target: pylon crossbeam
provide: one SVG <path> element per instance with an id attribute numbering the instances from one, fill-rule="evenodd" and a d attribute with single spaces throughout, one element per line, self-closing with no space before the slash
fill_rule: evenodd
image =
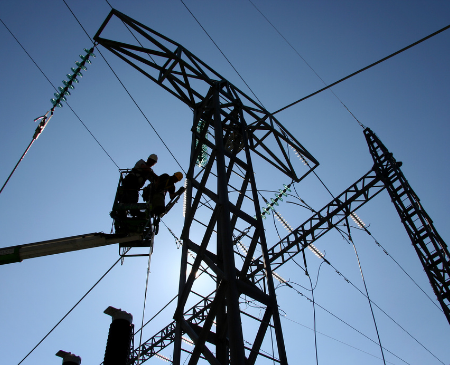
<path id="1" fill-rule="evenodd" d="M 366 203 L 384 189 L 384 185 L 381 181 L 380 177 L 372 170 L 371 170 L 352 185 L 302 224 L 277 243 L 268 249 L 269 260 L 273 270 L 276 270 L 334 227 L 347 217 Z M 250 262 L 248 272 L 241 272 L 241 276 L 244 275 L 249 279 L 256 283 L 263 279 L 263 272 L 264 262 L 261 256 Z"/>
<path id="2" fill-rule="evenodd" d="M 197 108 L 200 103 L 209 102 L 210 98 L 208 93 L 217 82 L 224 82 L 224 86 L 218 89 L 220 101 L 222 108 L 219 112 L 224 116 L 223 125 L 236 118 L 233 113 L 237 113 L 234 104 L 234 100 L 240 100 L 239 111 L 245 119 L 249 146 L 252 151 L 295 181 L 299 181 L 318 166 L 318 161 L 262 106 L 229 82 L 223 77 L 179 44 L 131 18 L 113 9 L 108 16 L 93 39 L 100 44 L 193 109 Z M 118 19 L 135 31 L 145 45 L 135 45 L 108 39 L 102 36 L 108 24 Z M 301 175 L 294 170 L 284 149 L 286 143 L 293 147 L 309 164 Z M 280 148 L 281 154 L 274 154 L 273 144 Z"/>

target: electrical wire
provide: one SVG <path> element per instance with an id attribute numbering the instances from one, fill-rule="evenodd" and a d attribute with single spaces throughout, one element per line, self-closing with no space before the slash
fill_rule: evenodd
<path id="1" fill-rule="evenodd" d="M 374 236 L 368 229 L 366 226 L 362 226 L 362 230 L 366 232 L 374 241 L 376 245 L 382 249 L 384 253 L 394 261 L 397 265 L 420 290 L 430 301 L 433 305 L 443 313 L 443 309 L 437 304 L 433 300 L 419 285 L 406 271 L 399 263 L 398 261 L 394 259 L 390 253 L 384 248 Z"/>
<path id="2" fill-rule="evenodd" d="M 150 319 L 138 330 L 133 334 L 136 335 L 148 324 L 155 318 L 168 306 L 178 297 L 178 294 L 177 294 L 162 308 Z"/>
<path id="3" fill-rule="evenodd" d="M 316 322 L 316 312 L 315 303 L 314 290 L 310 276 L 311 275 L 307 275 L 311 286 L 312 303 L 313 307 L 313 315 L 314 331 L 315 349 L 316 363 L 317 365 L 319 364 L 318 357 L 317 335 Z"/>
<path id="4" fill-rule="evenodd" d="M 284 40 L 294 51 L 303 61 L 313 72 L 322 82 L 326 87 L 327 85 L 326 83 L 321 77 L 293 46 L 283 35 L 261 11 L 251 0 L 248 1 L 255 7 L 255 8 L 265 19 L 274 29 Z M 356 117 L 350 110 L 337 95 L 331 88 L 330 90 L 331 92 L 343 106 L 351 115 L 357 122 L 361 127 L 365 129 L 366 128 Z"/>
<path id="5" fill-rule="evenodd" d="M 350 284 L 365 297 L 370 300 L 370 302 L 374 305 L 394 323 L 407 334 L 423 348 L 440 362 L 444 365 L 446 364 L 441 360 L 426 347 L 416 338 L 404 328 L 387 313 L 378 305 L 372 300 L 368 298 L 367 297 L 354 283 L 347 278 L 339 271 L 329 262 L 327 263 L 334 269 L 337 274 L 343 278 L 346 282 Z M 336 227 L 341 234 L 341 235 L 345 241 L 346 240 L 349 244 L 351 244 L 340 229 Z"/>
<path id="6" fill-rule="evenodd" d="M 387 316 L 391 320 L 400 328 L 406 333 L 435 358 L 443 364 L 445 364 L 441 360 L 428 349 L 419 341 L 405 329 L 390 316 L 383 310 L 374 302 L 363 293 L 358 287 L 345 277 L 328 261 L 326 262 L 341 276 L 364 296 Z M 320 178 L 313 169 L 313 173 L 332 197 L 335 199 L 334 195 L 331 192 L 326 185 Z M 338 231 L 343 238 L 350 244 L 352 244 L 348 240 L 343 234 L 344 233 L 337 226 L 333 227 Z M 295 191 L 299 198 L 300 198 L 295 188 L 295 185 L 293 185 Z"/>
<path id="7" fill-rule="evenodd" d="M 428 352 L 439 361 L 443 364 L 445 364 L 418 340 L 398 323 L 382 309 L 374 302 L 363 293 L 358 287 L 345 277 L 329 262 L 327 262 L 333 269 L 349 283 L 355 288 L 380 310 L 392 321 L 413 339 Z M 331 192 L 325 184 L 320 178 L 314 170 L 313 172 L 314 174 L 325 188 L 331 196 L 335 199 L 334 195 Z M 338 227 L 334 227 L 347 242 L 351 244 L 348 239 L 344 236 L 342 231 Z M 295 188 L 295 185 L 293 185 L 295 192 L 298 194 Z"/>
<path id="8" fill-rule="evenodd" d="M 38 134 L 38 128 L 36 131 L 34 137 L 17 163 L 10 174 L 0 190 L 0 194 L 2 192 L 7 184 L 20 163 L 22 161 L 34 142 L 35 142 L 45 126 L 53 115 L 53 108 L 51 111 L 50 117 L 46 117 L 50 111 L 43 117 L 48 120 L 45 120 L 41 130 Z M 3 21 L 0 17 L 0 21 L 31 60 L 46 79 L 55 90 L 58 91 L 51 81 L 20 42 L 16 36 L 12 32 Z M 68 106 L 73 113 L 78 119 L 89 133 L 110 159 L 119 170 L 119 167 L 111 156 L 102 145 L 99 141 L 90 130 L 87 126 L 75 112 L 70 105 L 66 102 Z"/>
<path id="9" fill-rule="evenodd" d="M 377 356 L 365 351 L 351 345 L 347 343 L 337 339 L 322 332 L 318 331 L 317 332 L 317 333 L 328 338 L 352 348 L 368 355 L 377 358 L 377 359 L 381 359 L 381 358 Z M 287 315 L 280 316 L 286 319 L 287 320 L 312 331 L 314 331 L 314 329 L 307 326 L 287 317 Z M 394 363 L 387 361 L 388 363 L 396 365 Z"/>
<path id="10" fill-rule="evenodd" d="M 354 242 L 352 238 L 351 237 L 349 238 L 353 246 L 354 250 L 357 260 L 360 272 L 364 286 L 366 294 L 370 308 L 375 328 L 378 339 L 378 341 L 383 360 L 383 363 L 386 364 L 383 348 L 381 341 L 375 316 L 373 310 L 370 297 L 369 296 L 368 290 L 364 276 L 359 256 Z"/>
<path id="11" fill-rule="evenodd" d="M 34 347 L 18 364 L 19 365 L 41 344 L 53 331 L 81 302 L 97 285 L 114 267 L 121 259 L 120 257 L 100 278 L 81 298 L 61 319 Z M 127 253 L 129 250 L 128 248 Z"/>
<path id="12" fill-rule="evenodd" d="M 322 309 L 326 312 L 346 325 L 364 337 L 375 344 L 378 345 L 378 343 L 374 340 L 345 321 L 324 307 L 319 304 L 320 303 L 315 302 L 315 305 Z M 304 294 L 297 290 L 293 287 L 286 283 L 284 284 L 286 285 L 282 285 L 278 288 L 287 287 L 294 290 L 295 292 L 309 301 L 312 302 L 312 299 L 311 299 Z M 408 363 L 408 362 L 401 358 L 385 347 L 382 348 L 400 360 L 409 365 L 412 365 Z"/>
<path id="13" fill-rule="evenodd" d="M 261 105 L 262 106 L 264 107 L 263 103 L 262 103 L 250 87 L 237 70 L 230 61 L 225 55 L 220 48 L 208 33 L 191 11 L 184 2 L 183 0 L 180 0 L 192 16 L 210 39 L 214 44 L 216 47 L 224 57 L 241 79 Z"/>
<path id="14" fill-rule="evenodd" d="M 98 52 L 106 63 L 115 76 L 126 92 L 138 109 L 152 129 L 168 151 L 172 157 L 184 173 L 186 176 L 186 172 L 162 138 L 156 130 L 152 123 L 149 120 L 138 104 L 120 79 L 117 74 L 113 69 L 104 56 L 101 51 L 97 48 Z M 65 4 L 74 17 L 91 41 L 95 44 L 91 37 L 89 35 L 84 28 L 65 0 L 62 0 Z"/>
<path id="15" fill-rule="evenodd" d="M 139 343 L 139 349 L 141 349 L 142 341 L 142 336 L 143 332 L 142 330 L 144 326 L 144 321 L 146 305 L 147 294 L 149 277 L 150 272 L 151 258 L 153 251 L 153 237 L 151 244 L 150 242 L 148 264 L 147 269 L 145 290 L 143 307 L 142 316 L 141 327 Z M 141 351 L 138 352 L 137 363 L 139 365 Z"/>
<path id="16" fill-rule="evenodd" d="M 322 92 L 360 73 L 399 54 L 407 50 L 408 49 L 413 47 L 434 36 L 450 28 L 450 25 L 447 26 L 419 40 L 393 53 L 388 56 L 381 59 L 353 73 L 333 83 L 294 102 L 272 113 L 274 115 L 296 104 Z"/>

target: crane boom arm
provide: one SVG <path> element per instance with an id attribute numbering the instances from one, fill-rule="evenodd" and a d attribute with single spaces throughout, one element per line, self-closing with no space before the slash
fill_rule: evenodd
<path id="1" fill-rule="evenodd" d="M 137 241 L 142 242 L 142 236 L 138 235 L 126 236 L 113 234 L 95 233 L 81 235 L 33 243 L 2 248 L 0 248 L 0 265 L 18 262 L 27 259 L 44 256 L 80 250 L 97 247 L 109 245 L 117 243 L 122 244 L 130 244 Z"/>

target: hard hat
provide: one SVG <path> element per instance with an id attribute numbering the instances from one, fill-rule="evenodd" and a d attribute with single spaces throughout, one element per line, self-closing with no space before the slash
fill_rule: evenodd
<path id="1" fill-rule="evenodd" d="M 156 162 L 158 161 L 158 158 L 156 154 L 152 154 L 147 158 L 153 160 Z"/>
<path id="2" fill-rule="evenodd" d="M 173 176 L 177 178 L 177 181 L 181 181 L 183 177 L 183 174 L 180 172 L 176 172 Z"/>

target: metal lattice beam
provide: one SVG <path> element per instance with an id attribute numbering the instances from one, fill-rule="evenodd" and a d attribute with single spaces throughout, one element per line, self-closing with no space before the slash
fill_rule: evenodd
<path id="1" fill-rule="evenodd" d="M 440 236 L 435 228 L 431 219 L 428 215 L 420 202 L 420 200 L 411 187 L 400 169 L 401 162 L 397 162 L 393 156 L 374 133 L 367 127 L 364 132 L 374 163 L 374 168 L 386 186 L 393 203 L 419 257 L 427 276 L 448 321 L 450 324 L 450 257 L 447 245 Z"/>
<path id="2" fill-rule="evenodd" d="M 287 130 L 282 124 L 263 107 L 186 49 L 181 45 L 118 11 L 113 9 L 108 16 L 94 37 L 94 40 L 124 61 L 193 109 L 209 99 L 208 93 L 216 83 L 226 81 L 226 86 L 218 89 L 220 102 L 224 106 L 233 104 L 233 100 L 237 99 L 241 101 L 241 111 L 247 123 L 247 133 L 249 140 L 249 148 L 263 159 L 295 181 L 299 181 L 320 164 Z M 107 24 L 118 20 L 127 25 L 140 39 L 140 44 L 134 45 L 105 38 L 102 34 L 107 32 Z M 305 173 L 300 175 L 295 171 L 284 148 L 288 144 L 309 164 Z M 223 115 L 225 124 L 227 116 Z"/>

